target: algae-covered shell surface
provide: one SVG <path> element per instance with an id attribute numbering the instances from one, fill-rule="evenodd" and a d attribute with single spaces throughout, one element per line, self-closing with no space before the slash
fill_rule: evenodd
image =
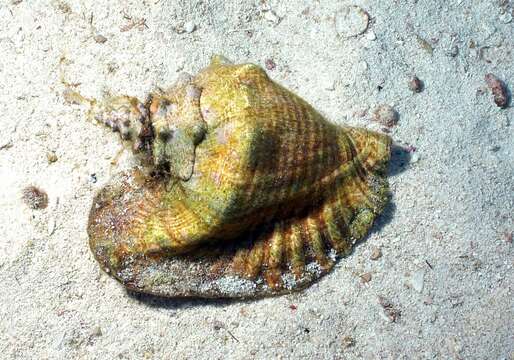
<path id="1" fill-rule="evenodd" d="M 91 117 L 119 132 L 121 136 L 143 160 L 141 167 L 117 175 L 95 197 L 89 217 L 88 231 L 91 250 L 103 269 L 131 290 L 168 297 L 249 298 L 282 294 L 307 287 L 331 269 L 338 257 L 348 255 L 356 241 L 364 237 L 389 199 L 386 170 L 390 155 L 391 140 L 388 136 L 363 129 L 336 125 L 326 120 L 308 103 L 270 79 L 262 68 L 251 64 L 231 64 L 216 56 L 210 65 L 194 76 L 182 76 L 171 89 L 153 93 L 144 104 L 131 97 L 108 98 L 103 102 L 89 101 Z"/>

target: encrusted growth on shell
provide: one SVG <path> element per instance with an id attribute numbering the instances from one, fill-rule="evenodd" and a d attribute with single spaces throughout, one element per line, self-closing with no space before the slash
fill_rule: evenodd
<path id="1" fill-rule="evenodd" d="M 91 249 L 104 269 L 130 289 L 165 296 L 236 297 L 255 297 L 279 294 L 306 287 L 331 269 L 338 255 L 348 255 L 356 241 L 363 238 L 387 202 L 388 188 L 385 173 L 390 154 L 390 137 L 367 130 L 335 125 L 327 121 L 302 99 L 270 80 L 260 67 L 250 64 L 234 65 L 217 56 L 210 65 L 195 76 L 182 76 L 172 88 L 152 94 L 145 104 L 131 97 L 119 97 L 100 104 L 90 100 L 90 113 L 98 121 L 119 132 L 124 140 L 132 143 L 134 152 L 144 151 L 153 166 L 165 171 L 153 177 L 138 169 L 118 175 L 96 196 L 90 213 L 88 229 Z"/>

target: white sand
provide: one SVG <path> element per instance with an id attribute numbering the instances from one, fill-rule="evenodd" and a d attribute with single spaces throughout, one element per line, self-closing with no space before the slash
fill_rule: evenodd
<path id="1" fill-rule="evenodd" d="M 514 87 L 514 24 L 502 10 L 512 11 L 511 1 L 482 0 L 334 1 L 270 1 L 273 13 L 263 14 L 259 1 L 67 1 L 0 1 L 0 244 L 0 358 L 175 359 L 267 359 L 271 358 L 318 359 L 411 359 L 415 358 L 514 359 L 514 298 L 513 247 L 504 234 L 514 231 L 514 109 L 498 109 L 485 89 L 484 75 L 490 71 Z M 63 103 L 61 73 L 85 95 L 99 97 L 106 91 L 142 96 L 156 86 L 170 85 L 180 70 L 193 72 L 206 65 L 212 53 L 222 53 L 236 62 L 250 61 L 263 65 L 266 59 L 273 59 L 277 66 L 269 75 L 305 98 L 332 120 L 377 129 L 369 114 L 362 117 L 354 115 L 384 102 L 393 105 L 402 116 L 391 134 L 398 143 L 417 147 L 410 164 L 401 167 L 397 158 L 391 178 L 394 204 L 369 238 L 316 285 L 296 294 L 250 302 L 178 301 L 130 297 L 119 284 L 100 271 L 88 248 L 86 229 L 87 214 L 95 192 L 122 166 L 131 165 L 126 154 L 118 167 L 109 165 L 120 146 L 114 135 L 86 121 L 79 108 Z M 357 4 L 369 12 L 372 23 L 365 34 L 346 40 L 337 37 L 332 15 L 347 4 Z M 48 192 L 50 204 L 46 210 L 30 210 L 20 199 L 21 190 L 32 183 Z M 401 315 L 390 323 L 377 298 L 386 298 Z M 414 73 L 425 83 L 425 91 L 415 95 L 408 88 L 407 79 Z M 123 15 L 146 19 L 146 26 L 119 31 L 130 22 Z M 179 35 L 175 29 L 188 22 L 197 29 Z M 369 260 L 373 247 L 381 247 L 383 256 L 375 261 Z M 55 150 L 59 161 L 48 165 L 46 153 Z M 363 285 L 359 275 L 370 271 L 372 280 Z M 108 38 L 102 45 L 93 40 L 98 33 Z M 283 19 L 274 25 L 274 14 Z"/>

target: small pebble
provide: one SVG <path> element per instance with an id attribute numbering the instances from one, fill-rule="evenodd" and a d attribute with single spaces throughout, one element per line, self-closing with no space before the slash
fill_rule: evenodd
<path id="1" fill-rule="evenodd" d="M 456 57 L 459 53 L 459 47 L 455 44 L 454 44 L 447 50 L 446 55 L 452 57 Z"/>
<path id="2" fill-rule="evenodd" d="M 397 124 L 398 120 L 398 113 L 391 106 L 387 105 L 381 105 L 376 107 L 372 115 L 372 119 L 377 122 L 385 126 L 390 128 Z"/>
<path id="3" fill-rule="evenodd" d="M 276 64 L 273 59 L 268 58 L 268 59 L 265 60 L 265 66 L 267 70 L 274 70 L 276 68 Z"/>
<path id="4" fill-rule="evenodd" d="M 22 199 L 28 207 L 35 210 L 38 209 L 45 209 L 48 205 L 48 195 L 42 190 L 34 186 L 29 186 L 22 190 Z"/>
<path id="5" fill-rule="evenodd" d="M 508 11 L 505 12 L 499 16 L 500 21 L 505 24 L 507 24 L 511 22 L 512 20 L 512 14 Z"/>
<path id="6" fill-rule="evenodd" d="M 413 76 L 409 81 L 408 85 L 410 90 L 414 92 L 415 93 L 420 93 L 423 89 L 423 84 L 421 80 L 418 77 L 414 76 Z"/>
<path id="7" fill-rule="evenodd" d="M 189 21 L 184 24 L 184 31 L 188 33 L 192 33 L 196 29 L 196 25 L 193 22 Z"/>
<path id="8" fill-rule="evenodd" d="M 58 158 L 55 152 L 51 151 L 46 154 L 46 155 L 48 163 L 53 163 L 57 161 L 58 159 Z"/>
<path id="9" fill-rule="evenodd" d="M 378 302 L 381 306 L 383 310 L 384 311 L 380 312 L 381 316 L 387 321 L 392 322 L 396 322 L 399 317 L 400 317 L 401 313 L 401 311 L 397 309 L 396 308 L 390 301 L 381 296 L 378 296 Z"/>
<path id="10" fill-rule="evenodd" d="M 382 255 L 381 249 L 377 247 L 374 247 L 370 256 L 370 259 L 376 261 L 374 260 L 378 260 Z"/>
<path id="11" fill-rule="evenodd" d="M 365 273 L 360 275 L 361 281 L 363 283 L 367 283 L 371 281 L 372 277 L 371 273 L 367 272 L 369 273 Z"/>
<path id="12" fill-rule="evenodd" d="M 351 336 L 347 335 L 342 338 L 342 344 L 343 348 L 347 349 L 348 348 L 352 347 L 355 345 L 355 341 Z"/>
<path id="13" fill-rule="evenodd" d="M 98 34 L 94 36 L 94 41 L 101 44 L 105 43 L 107 40 L 108 39 L 104 36 L 100 34 Z"/>
<path id="14" fill-rule="evenodd" d="M 264 9 L 263 8 L 263 13 L 264 19 L 276 25 L 281 21 L 281 18 L 272 10 L 268 8 Z"/>
<path id="15" fill-rule="evenodd" d="M 224 328 L 224 326 L 222 322 L 218 320 L 214 320 L 213 325 L 214 330 L 217 331 L 222 330 L 220 329 Z"/>
<path id="16" fill-rule="evenodd" d="M 369 23 L 369 15 L 366 11 L 361 8 L 357 6 L 352 5 L 346 7 L 340 11 L 335 15 L 335 29 L 338 35 L 344 39 L 354 37 L 362 34 L 368 29 Z"/>
<path id="17" fill-rule="evenodd" d="M 376 39 L 376 33 L 375 35 L 374 31 L 369 31 L 366 36 L 367 39 L 371 41 L 377 40 Z"/>
<path id="18" fill-rule="evenodd" d="M 508 98 L 508 94 L 506 86 L 503 81 L 494 75 L 490 73 L 485 75 L 485 80 L 493 95 L 494 101 L 498 107 L 503 108 L 507 108 L 509 100 Z"/>
<path id="19" fill-rule="evenodd" d="M 411 164 L 412 163 L 416 163 L 419 162 L 420 158 L 421 158 L 419 154 L 420 153 L 413 153 L 410 159 Z"/>
<path id="20" fill-rule="evenodd" d="M 418 35 L 415 36 L 417 36 L 416 38 L 421 48 L 431 55 L 433 54 L 434 49 L 432 45 L 426 40 Z"/>

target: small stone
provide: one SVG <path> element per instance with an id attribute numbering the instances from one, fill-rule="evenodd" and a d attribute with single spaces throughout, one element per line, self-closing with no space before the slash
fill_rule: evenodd
<path id="1" fill-rule="evenodd" d="M 22 190 L 22 199 L 28 207 L 35 210 L 39 209 L 43 209 L 47 207 L 48 203 L 48 195 L 42 190 L 34 186 L 29 186 Z"/>
<path id="2" fill-rule="evenodd" d="M 72 11 L 71 8 L 66 2 L 62 1 L 56 1 L 55 4 L 58 10 L 62 12 L 63 14 L 67 14 L 71 12 Z"/>
<path id="3" fill-rule="evenodd" d="M 399 317 L 400 317 L 401 313 L 401 311 L 396 309 L 392 303 L 388 300 L 381 296 L 379 296 L 378 299 L 379 304 L 382 306 L 383 310 L 381 314 L 385 320 L 392 322 L 396 322 Z"/>
<path id="4" fill-rule="evenodd" d="M 446 55 L 452 57 L 456 57 L 459 53 L 459 47 L 455 44 L 454 44 L 446 51 Z"/>
<path id="5" fill-rule="evenodd" d="M 511 22 L 512 20 L 512 14 L 508 11 L 507 11 L 502 14 L 500 14 L 499 19 L 502 23 L 507 24 Z"/>
<path id="6" fill-rule="evenodd" d="M 376 40 L 376 33 L 375 35 L 374 31 L 369 31 L 366 36 L 366 37 L 369 41 L 373 41 Z"/>
<path id="7" fill-rule="evenodd" d="M 196 25 L 191 21 L 189 21 L 184 24 L 184 31 L 188 33 L 192 33 L 196 29 Z"/>
<path id="8" fill-rule="evenodd" d="M 217 320 L 214 320 L 213 325 L 213 329 L 216 331 L 218 331 L 222 329 L 223 327 L 224 329 L 224 325 L 221 321 Z"/>
<path id="9" fill-rule="evenodd" d="M 421 47 L 423 49 L 432 56 L 434 49 L 432 45 L 426 40 L 418 35 L 416 35 L 416 40 L 417 38 L 418 43 Z"/>
<path id="10" fill-rule="evenodd" d="M 397 124 L 398 120 L 398 113 L 391 106 L 383 104 L 385 105 L 380 105 L 374 109 L 372 116 L 373 120 L 387 127 L 392 127 Z"/>
<path id="11" fill-rule="evenodd" d="M 372 277 L 371 273 L 367 272 L 369 273 L 365 273 L 360 275 L 361 281 L 363 283 L 367 283 L 371 281 Z"/>
<path id="12" fill-rule="evenodd" d="M 420 153 L 414 152 L 416 153 L 413 153 L 410 159 L 410 163 L 416 163 L 420 161 L 421 157 L 419 154 Z"/>
<path id="13" fill-rule="evenodd" d="M 409 80 L 409 81 L 408 85 L 410 90 L 414 92 L 415 93 L 420 93 L 423 89 L 423 84 L 421 80 L 418 77 L 414 76 Z"/>
<path id="14" fill-rule="evenodd" d="M 355 339 L 348 335 L 345 335 L 342 339 L 342 344 L 343 348 L 347 349 L 348 348 L 355 346 Z"/>
<path id="15" fill-rule="evenodd" d="M 498 107 L 502 108 L 506 108 L 508 106 L 509 98 L 506 86 L 504 82 L 494 75 L 490 73 L 485 75 L 485 80 L 493 95 L 494 101 Z"/>
<path id="16" fill-rule="evenodd" d="M 370 259 L 374 261 L 378 260 L 382 255 L 381 249 L 377 247 L 374 247 L 370 256 Z"/>
<path id="17" fill-rule="evenodd" d="M 361 8 L 357 6 L 353 5 L 346 7 L 340 11 L 335 15 L 335 29 L 337 33 L 341 38 L 345 39 L 357 36 L 362 34 L 368 29 L 369 23 L 369 14 Z"/>
<path id="18" fill-rule="evenodd" d="M 276 68 L 276 64 L 273 59 L 268 58 L 268 59 L 265 60 L 265 66 L 267 70 L 274 70 Z"/>
<path id="19" fill-rule="evenodd" d="M 104 43 L 107 41 L 107 38 L 104 36 L 100 34 L 98 34 L 94 36 L 94 41 L 97 43 L 103 44 Z"/>
<path id="20" fill-rule="evenodd" d="M 52 163 L 56 162 L 59 159 L 54 151 L 51 151 L 46 154 L 47 160 L 49 164 Z"/>
<path id="21" fill-rule="evenodd" d="M 265 20 L 276 25 L 281 21 L 281 18 L 272 10 L 268 8 L 265 8 L 268 10 L 263 10 L 263 15 Z"/>

